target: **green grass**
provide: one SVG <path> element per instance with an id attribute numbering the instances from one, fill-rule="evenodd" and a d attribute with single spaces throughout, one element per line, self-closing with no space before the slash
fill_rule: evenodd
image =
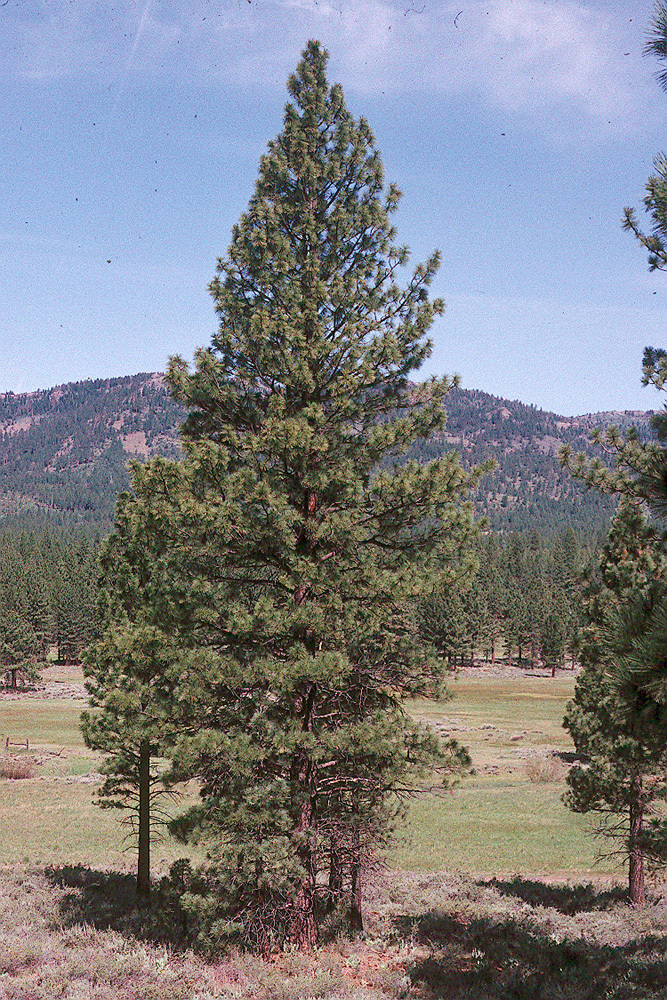
<path id="1" fill-rule="evenodd" d="M 450 680 L 449 687 L 453 695 L 452 701 L 438 702 L 414 701 L 409 708 L 417 717 L 433 719 L 447 718 L 476 730 L 483 725 L 493 725 L 505 734 L 505 744 L 510 745 L 509 736 L 528 729 L 532 742 L 546 743 L 557 749 L 572 748 L 572 744 L 562 725 L 565 708 L 574 691 L 574 678 L 570 673 L 555 678 L 535 676 L 527 672 L 524 676 L 509 679 L 484 676 L 477 677 L 466 675 Z M 479 742 L 480 734 L 472 731 L 467 739 Z"/>
<path id="2" fill-rule="evenodd" d="M 567 811 L 560 800 L 563 788 L 560 783 L 534 784 L 525 780 L 469 778 L 451 794 L 417 800 L 410 805 L 408 824 L 409 842 L 393 852 L 392 867 L 420 871 L 451 869 L 482 876 L 522 874 L 564 878 L 591 878 L 617 871 L 612 864 L 595 865 L 595 844 L 589 834 L 586 820 Z"/>
<path id="3" fill-rule="evenodd" d="M 38 866 L 64 864 L 88 864 L 94 867 L 107 867 L 110 861 L 126 865 L 122 849 L 123 834 L 115 816 L 108 810 L 102 810 L 91 804 L 93 787 L 46 780 L 32 779 L 28 781 L 0 781 L 0 811 L 3 829 L 3 860 Z"/>
<path id="4" fill-rule="evenodd" d="M 85 706 L 84 700 L 60 698 L 51 700 L 27 697 L 16 700 L 0 700 L 0 753 L 38 761 L 37 777 L 19 781 L 0 780 L 0 815 L 2 819 L 2 862 L 36 866 L 69 864 L 131 872 L 136 864 L 132 841 L 126 837 L 127 827 L 120 822 L 123 814 L 116 809 L 102 809 L 94 804 L 98 782 L 67 781 L 99 772 L 103 757 L 85 746 L 79 726 L 80 715 Z M 155 873 L 166 872 L 171 862 L 189 852 L 182 846 L 167 838 L 164 842 L 154 844 L 153 865 Z M 81 683 L 81 673 L 78 667 L 67 668 L 67 683 Z M 18 747 L 4 748 L 7 736 L 16 743 L 29 739 L 29 751 Z"/>
<path id="5" fill-rule="evenodd" d="M 73 751 L 86 749 L 79 728 L 79 720 L 81 712 L 85 707 L 84 701 L 64 699 L 44 700 L 33 698 L 26 698 L 10 701 L 0 701 L 0 736 L 2 740 L 0 750 L 4 749 L 7 736 L 14 742 L 29 740 L 31 749 L 35 747 L 39 749 L 51 751 L 65 747 Z"/>
<path id="6" fill-rule="evenodd" d="M 588 832 L 588 819 L 570 813 L 561 802 L 564 780 L 535 784 L 526 773 L 526 755 L 572 750 L 571 741 L 561 725 L 566 703 L 573 693 L 573 676 L 568 674 L 555 678 L 526 675 L 510 679 L 465 675 L 452 681 L 453 701 L 438 703 L 416 701 L 409 706 L 414 715 L 440 725 L 470 749 L 476 772 L 450 794 L 420 798 L 410 804 L 408 825 L 390 859 L 393 868 L 420 871 L 450 869 L 503 877 L 518 873 L 550 877 L 587 878 L 620 874 L 612 862 L 596 863 L 596 843 Z M 6 862 L 18 861 L 28 864 L 86 864 L 131 871 L 135 856 L 123 850 L 125 830 L 120 826 L 118 812 L 94 807 L 95 783 L 67 783 L 64 779 L 99 771 L 101 756 L 85 748 L 78 725 L 84 701 L 27 699 L 0 701 L 0 734 L 19 740 L 28 736 L 32 753 L 40 760 L 37 778 L 24 781 L 0 781 L 0 808 L 3 819 L 3 857 Z M 186 852 L 182 845 L 169 842 L 154 851 L 158 871 Z M 74 684 L 81 677 L 71 668 L 66 680 Z"/>
<path id="7" fill-rule="evenodd" d="M 450 683 L 454 699 L 436 704 L 424 701 L 413 701 L 409 710 L 418 718 L 435 722 L 469 748 L 476 771 L 450 793 L 416 799 L 410 804 L 406 839 L 392 855 L 392 868 L 420 871 L 451 869 L 488 876 L 522 874 L 553 878 L 597 878 L 623 875 L 614 861 L 598 859 L 598 844 L 590 833 L 588 818 L 571 813 L 563 804 L 565 764 L 559 781 L 531 782 L 526 769 L 531 756 L 575 750 L 562 724 L 566 703 L 573 696 L 574 678 L 570 673 L 554 678 L 527 674 L 511 679 L 466 674 Z"/>
<path id="8" fill-rule="evenodd" d="M 136 855 L 126 837 L 127 830 L 119 821 L 119 811 L 99 808 L 93 803 L 96 785 L 68 783 L 51 779 L 43 780 L 39 778 L 21 781 L 0 781 L 0 814 L 2 818 L 2 859 L 5 864 L 15 862 L 37 867 L 49 865 L 83 865 L 95 868 L 132 872 L 136 866 Z M 171 862 L 189 852 L 181 845 L 167 838 L 163 844 L 155 844 L 153 848 L 154 872 L 166 873 Z"/>

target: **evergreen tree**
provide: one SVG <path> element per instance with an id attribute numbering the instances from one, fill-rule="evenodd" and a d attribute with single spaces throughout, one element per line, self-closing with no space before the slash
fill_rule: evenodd
<path id="1" fill-rule="evenodd" d="M 198 734 L 182 738 L 175 767 L 201 779 L 201 802 L 177 825 L 183 837 L 206 836 L 215 855 L 220 934 L 240 925 L 263 947 L 287 939 L 300 948 L 314 944 L 324 910 L 344 906 L 352 926 L 361 927 L 361 879 L 376 850 L 386 842 L 400 798 L 438 769 L 446 776 L 466 766 L 467 754 L 409 718 L 401 705 L 403 695 L 440 691 L 442 660 L 419 639 L 417 602 L 425 587 L 435 591 L 460 572 L 470 549 L 471 511 L 460 499 L 479 477 L 463 471 L 452 453 L 427 465 L 397 460 L 413 441 L 443 427 L 442 401 L 451 384 L 445 378 L 414 387 L 407 381 L 431 351 L 424 334 L 443 303 L 427 298 L 438 256 L 418 267 L 404 289 L 394 280 L 409 256 L 395 241 L 390 219 L 400 195 L 392 185 L 385 196 L 382 166 L 366 121 L 352 119 L 340 88 L 326 83 L 327 53 L 311 41 L 288 87 L 293 101 L 286 108 L 283 130 L 261 161 L 256 191 L 210 286 L 221 322 L 210 349 L 198 351 L 194 374 L 176 357 L 167 375 L 175 397 L 192 411 L 184 426 L 185 457 L 178 489 L 161 488 L 155 475 L 151 502 L 164 520 L 149 530 L 180 539 L 163 548 L 172 580 L 185 589 L 193 663 L 201 650 L 201 669 L 183 672 L 178 702 L 200 721 Z M 190 891 L 183 904 L 210 914 L 212 903 Z"/>
<path id="2" fill-rule="evenodd" d="M 556 600 L 542 621 L 539 630 L 539 637 L 542 659 L 544 666 L 551 670 L 552 677 L 556 677 L 556 670 L 564 664 L 566 641 L 566 623 L 563 612 L 563 606 L 561 601 Z"/>
<path id="3" fill-rule="evenodd" d="M 614 745 L 608 746 L 610 777 L 607 800 L 601 793 L 600 802 L 611 802 L 615 779 L 630 775 L 630 787 L 621 783 L 616 812 L 627 809 L 629 828 L 626 841 L 630 859 L 630 890 L 635 899 L 643 899 L 643 858 L 648 852 L 654 860 L 667 858 L 667 843 L 661 823 L 651 823 L 649 838 L 644 825 L 646 806 L 653 798 L 665 798 L 663 774 L 667 763 L 664 753 L 667 736 L 663 709 L 667 700 L 667 587 L 663 568 L 636 586 L 618 591 L 624 596 L 616 611 L 611 613 L 605 641 L 611 651 L 609 671 L 601 676 L 610 678 L 610 721 L 604 724 L 614 733 L 620 729 L 627 746 L 625 762 Z M 598 459 L 590 461 L 563 448 L 561 461 L 589 486 L 635 501 L 644 501 L 663 521 L 667 513 L 667 409 L 652 418 L 655 439 L 644 443 L 632 427 L 624 436 L 614 426 L 594 436 L 611 458 L 611 465 Z M 632 209 L 626 209 L 624 224 L 648 251 L 650 270 L 667 268 L 667 162 L 662 154 L 655 159 L 656 172 L 646 184 L 645 207 L 651 216 L 652 232 L 648 235 L 641 232 Z M 667 352 L 647 346 L 643 361 L 643 383 L 664 390 L 667 383 Z M 663 59 L 667 50 L 667 7 L 661 2 L 657 3 L 647 51 Z M 602 720 L 604 692 L 598 688 L 592 687 L 591 704 L 598 700 Z M 660 78 L 663 86 L 667 78 L 663 72 Z M 604 746 L 599 760 L 604 764 Z"/>
<path id="4" fill-rule="evenodd" d="M 155 537 L 148 529 L 149 518 L 138 497 L 122 493 L 117 500 L 115 530 L 102 548 L 101 557 L 100 616 L 103 623 L 102 636 L 85 651 L 84 672 L 92 710 L 81 713 L 81 727 L 86 745 L 107 755 L 102 769 L 107 776 L 98 794 L 100 807 L 121 809 L 137 844 L 137 892 L 140 902 L 146 902 L 150 894 L 150 848 L 158 825 L 164 818 L 158 801 L 171 790 L 157 767 L 157 759 L 165 756 L 175 724 L 174 691 L 179 672 L 179 653 L 173 648 L 174 623 L 162 597 L 168 590 L 159 572 L 159 554 L 151 544 Z M 149 480 L 159 463 L 145 469 L 136 466 L 133 479 L 138 489 Z"/>
<path id="5" fill-rule="evenodd" d="M 27 618 L 14 608 L 2 608 L 0 612 L 0 670 L 4 673 L 6 682 L 13 691 L 17 689 L 19 680 L 24 684 L 30 684 L 39 680 L 40 674 L 39 654 L 40 650 L 39 639 Z"/>
<path id="6" fill-rule="evenodd" d="M 491 612 L 486 593 L 482 585 L 481 577 L 477 573 L 472 582 L 463 592 L 463 608 L 466 627 L 470 667 L 474 665 L 475 653 L 486 648 L 493 634 L 493 624 L 491 618 Z"/>
<path id="7" fill-rule="evenodd" d="M 490 534 L 481 548 L 480 557 L 480 566 L 477 579 L 479 589 L 483 592 L 488 614 L 484 631 L 484 637 L 490 647 L 488 651 L 492 665 L 495 665 L 496 645 L 502 630 L 502 624 L 507 598 L 506 586 L 503 576 L 501 563 L 502 555 L 496 534 Z"/>
<path id="8" fill-rule="evenodd" d="M 60 662 L 79 662 L 84 649 L 98 638 L 100 624 L 97 604 L 98 598 L 98 548 L 85 534 L 72 536 L 60 551 L 53 595 L 55 610 L 56 640 L 58 648 L 58 658 Z"/>
<path id="9" fill-rule="evenodd" d="M 465 606 L 465 596 L 461 587 L 450 584 L 439 592 L 426 595 L 419 604 L 420 632 L 423 640 L 430 645 L 446 658 L 449 669 L 455 669 L 471 637 L 468 619 Z"/>
<path id="10" fill-rule="evenodd" d="M 651 708 L 638 671 L 653 668 L 660 660 L 644 655 L 638 664 L 636 643 L 628 643 L 628 634 L 640 635 L 647 630 L 655 605 L 656 583 L 665 580 L 667 558 L 655 528 L 651 527 L 637 504 L 623 500 L 613 521 L 596 578 L 590 581 L 585 602 L 586 623 L 579 636 L 582 671 L 576 683 L 574 700 L 568 704 L 564 725 L 570 731 L 579 755 L 589 759 L 585 765 L 577 764 L 569 771 L 566 803 L 573 811 L 598 814 L 597 832 L 623 845 L 615 850 L 628 858 L 629 895 L 636 905 L 644 903 L 644 859 L 656 861 L 662 852 L 658 828 L 647 829 L 646 818 L 652 803 L 667 798 L 667 721 L 655 704 Z M 630 666 L 628 653 L 636 659 Z"/>

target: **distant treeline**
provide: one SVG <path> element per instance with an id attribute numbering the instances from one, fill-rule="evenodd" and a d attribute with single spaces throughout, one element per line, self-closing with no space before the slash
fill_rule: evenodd
<path id="1" fill-rule="evenodd" d="M 97 562 L 99 539 L 84 532 L 70 533 L 57 533 L 47 530 L 7 532 L 0 535 L 0 663 L 7 683 L 12 686 L 35 680 L 47 659 L 54 656 L 61 662 L 77 662 L 85 647 L 97 637 L 99 625 L 97 606 Z"/>
<path id="2" fill-rule="evenodd" d="M 554 538 L 535 531 L 505 535 L 490 533 L 479 541 L 477 554 L 478 568 L 473 577 L 425 599 L 420 609 L 422 632 L 447 658 L 452 668 L 481 657 L 492 662 L 501 654 L 509 663 L 545 666 L 554 670 L 572 664 L 576 649 L 576 635 L 581 623 L 582 598 L 594 572 L 606 534 L 604 528 L 591 536 L 568 529 Z"/>
<path id="3" fill-rule="evenodd" d="M 482 658 L 492 661 L 501 655 L 511 663 L 556 668 L 571 663 L 588 567 L 595 565 L 606 533 L 587 536 L 569 529 L 556 537 L 545 536 L 535 531 L 505 535 L 490 533 L 478 540 L 477 569 L 473 576 L 425 599 L 419 609 L 424 639 L 434 643 L 452 668 Z M 58 532 L 48 529 L 0 534 L 0 660 L 7 684 L 19 684 L 35 680 L 48 657 L 63 662 L 77 662 L 86 646 L 98 636 L 97 592 L 99 537 L 83 532 Z"/>

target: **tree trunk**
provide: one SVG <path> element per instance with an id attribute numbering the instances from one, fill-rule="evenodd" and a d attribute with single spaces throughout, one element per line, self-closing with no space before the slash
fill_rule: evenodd
<path id="1" fill-rule="evenodd" d="M 350 926 L 353 931 L 359 932 L 363 932 L 363 923 L 361 889 L 361 872 L 360 839 L 358 827 L 351 832 L 353 846 L 351 870 L 350 891 L 350 903 L 349 916 Z"/>
<path id="2" fill-rule="evenodd" d="M 332 840 L 329 853 L 329 875 L 328 884 L 331 908 L 333 909 L 339 904 L 343 894 L 343 874 L 338 845 Z"/>
<path id="3" fill-rule="evenodd" d="M 292 937 L 293 944 L 301 951 L 307 951 L 316 946 L 318 937 L 317 925 L 314 912 L 314 895 L 312 882 L 305 879 L 299 890 L 295 904 L 295 914 Z"/>
<path id="4" fill-rule="evenodd" d="M 636 776 L 631 779 L 629 812 L 630 820 L 629 847 L 629 894 L 631 903 L 639 908 L 645 904 L 644 858 L 640 840 L 643 827 L 643 813 L 644 807 L 642 799 L 642 781 L 641 776 Z"/>
<path id="5" fill-rule="evenodd" d="M 148 740 L 143 740 L 140 745 L 139 776 L 139 828 L 138 849 L 137 892 L 140 903 L 146 903 L 150 896 L 150 744 Z"/>
<path id="6" fill-rule="evenodd" d="M 305 791 L 298 807 L 298 815 L 295 831 L 298 835 L 299 846 L 297 852 L 304 875 L 297 891 L 294 906 L 294 917 L 292 931 L 292 941 L 299 950 L 309 950 L 317 944 L 318 930 L 315 912 L 316 887 L 311 837 L 316 821 L 313 788 L 316 779 L 313 765 L 306 755 L 301 753 L 294 758 L 292 766 L 292 779 L 296 778 L 295 787 Z M 302 732 L 312 731 L 312 720 L 318 685 L 311 683 L 307 694 L 303 698 Z"/>
<path id="7" fill-rule="evenodd" d="M 292 931 L 292 942 L 300 950 L 309 950 L 317 944 L 318 930 L 315 914 L 315 881 L 313 871 L 312 851 L 308 836 L 313 824 L 313 810 L 311 797 L 307 796 L 302 803 L 297 831 L 301 834 L 298 856 L 305 873 L 297 892 L 294 907 L 294 917 Z"/>

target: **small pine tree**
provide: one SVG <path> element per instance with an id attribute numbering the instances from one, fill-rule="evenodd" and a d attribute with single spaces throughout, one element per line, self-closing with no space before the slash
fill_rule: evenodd
<path id="1" fill-rule="evenodd" d="M 20 681 L 22 685 L 35 683 L 40 677 L 41 666 L 39 661 L 40 649 L 39 638 L 25 615 L 15 608 L 5 608 L 0 611 L 0 671 L 4 674 L 5 682 L 12 690 L 16 690 Z"/>
<path id="2" fill-rule="evenodd" d="M 630 900 L 640 906 L 645 900 L 645 860 L 657 862 L 662 853 L 656 828 L 647 829 L 646 819 L 651 803 L 667 797 L 667 730 L 655 703 L 652 709 L 634 664 L 630 670 L 627 663 L 629 634 L 639 635 L 646 629 L 655 608 L 656 582 L 665 580 L 667 560 L 658 536 L 636 504 L 623 500 L 614 519 L 600 561 L 598 579 L 590 581 L 585 602 L 586 624 L 579 635 L 580 657 L 583 668 L 575 687 L 575 696 L 568 706 L 563 726 L 570 732 L 579 755 L 589 760 L 572 768 L 567 778 L 569 789 L 564 800 L 573 811 L 598 815 L 597 832 L 621 846 L 615 850 L 627 857 Z"/>
<path id="3" fill-rule="evenodd" d="M 164 818 L 158 802 L 171 791 L 155 762 L 166 755 L 175 726 L 174 690 L 181 670 L 177 667 L 182 652 L 173 647 L 173 621 L 163 600 L 155 596 L 166 591 L 159 570 L 159 554 L 150 546 L 154 535 L 147 530 L 148 518 L 137 497 L 123 493 L 117 500 L 115 530 L 102 548 L 101 556 L 100 618 L 103 623 L 102 636 L 87 649 L 84 659 L 84 673 L 92 711 L 82 712 L 81 727 L 86 745 L 107 755 L 102 769 L 108 776 L 99 790 L 98 806 L 121 809 L 137 845 L 137 892 L 140 902 L 147 902 L 151 888 L 150 865 L 151 842 Z M 158 460 L 149 467 L 134 469 L 135 488 L 151 493 L 151 476 L 157 475 L 163 488 L 168 464 Z"/>

